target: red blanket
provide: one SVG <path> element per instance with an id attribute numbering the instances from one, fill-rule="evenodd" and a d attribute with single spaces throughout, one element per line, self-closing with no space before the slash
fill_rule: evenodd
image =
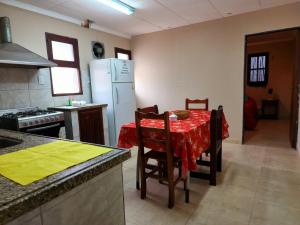
<path id="1" fill-rule="evenodd" d="M 244 123 L 245 129 L 251 130 L 255 129 L 257 122 L 257 117 L 256 119 L 257 111 L 257 107 L 256 103 L 254 99 L 250 97 L 247 97 L 249 98 L 245 101 L 244 108 L 244 113 L 245 125 Z"/>

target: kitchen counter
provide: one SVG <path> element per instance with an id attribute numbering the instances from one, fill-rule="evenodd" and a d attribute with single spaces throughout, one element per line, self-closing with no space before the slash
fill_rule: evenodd
<path id="1" fill-rule="evenodd" d="M 107 104 L 87 104 L 82 106 L 62 106 L 52 107 L 48 108 L 49 110 L 60 111 L 64 113 L 65 127 L 65 138 L 72 140 L 84 141 L 85 142 L 102 144 L 109 145 L 109 134 L 107 114 Z"/>
<path id="2" fill-rule="evenodd" d="M 61 111 L 78 111 L 87 109 L 91 109 L 101 107 L 107 107 L 107 104 L 97 104 L 89 103 L 91 104 L 87 104 L 80 106 L 61 106 L 51 107 L 47 108 L 50 110 Z"/>
<path id="3" fill-rule="evenodd" d="M 41 180 L 25 186 L 20 185 L 0 175 L 0 225 L 5 224 L 33 210 L 70 191 L 99 176 L 112 168 L 117 166 L 130 157 L 129 151 L 124 149 L 119 149 L 113 148 L 113 150 L 107 153 L 58 173 Z M 40 136 L 36 136 L 17 132 L 4 130 L 0 130 L 0 136 L 9 137 L 24 140 L 21 144 L 5 148 L 0 148 L 0 155 L 17 151 L 22 149 L 52 142 L 57 139 L 48 138 Z M 122 168 L 121 173 L 120 179 L 122 179 Z"/>

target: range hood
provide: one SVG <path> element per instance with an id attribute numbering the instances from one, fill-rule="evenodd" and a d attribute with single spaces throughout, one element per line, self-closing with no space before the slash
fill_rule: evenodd
<path id="1" fill-rule="evenodd" d="M 10 22 L 8 17 L 0 17 L 0 67 L 10 67 L 33 68 L 45 68 L 57 66 L 58 65 L 41 56 L 32 52 L 29 50 L 19 45 L 12 42 Z"/>

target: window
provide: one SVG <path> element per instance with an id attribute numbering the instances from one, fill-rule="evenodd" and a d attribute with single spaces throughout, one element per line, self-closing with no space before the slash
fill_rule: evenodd
<path id="1" fill-rule="evenodd" d="M 120 59 L 127 60 L 131 60 L 131 51 L 129 50 L 119 48 L 115 47 L 115 58 Z"/>
<path id="2" fill-rule="evenodd" d="M 52 93 L 53 96 L 74 95 L 78 94 L 82 94 L 82 87 L 80 69 L 79 56 L 78 47 L 78 43 L 77 39 L 46 33 L 46 39 L 48 58 L 59 66 L 50 68 L 51 77 Z"/>
<path id="3" fill-rule="evenodd" d="M 268 81 L 268 75 L 269 53 L 258 53 L 254 54 L 249 54 L 248 57 L 248 65 L 247 82 L 249 86 L 261 87 L 265 87 L 267 85 Z"/>

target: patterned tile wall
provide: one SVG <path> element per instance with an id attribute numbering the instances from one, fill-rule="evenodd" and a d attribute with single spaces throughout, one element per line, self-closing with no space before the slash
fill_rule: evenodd
<path id="1" fill-rule="evenodd" d="M 65 105 L 69 97 L 68 96 L 56 97 L 52 97 L 51 88 L 50 76 L 49 69 L 32 69 L 10 68 L 0 68 L 0 109 L 20 108 L 29 107 L 35 107 L 46 108 L 52 106 L 56 106 Z M 77 100 L 84 100 L 88 103 L 92 102 L 91 101 L 91 91 L 89 74 L 87 70 L 82 70 L 81 72 L 83 91 L 83 95 L 76 95 L 72 96 L 72 99 Z M 40 84 L 39 80 L 44 80 L 43 84 Z"/>

